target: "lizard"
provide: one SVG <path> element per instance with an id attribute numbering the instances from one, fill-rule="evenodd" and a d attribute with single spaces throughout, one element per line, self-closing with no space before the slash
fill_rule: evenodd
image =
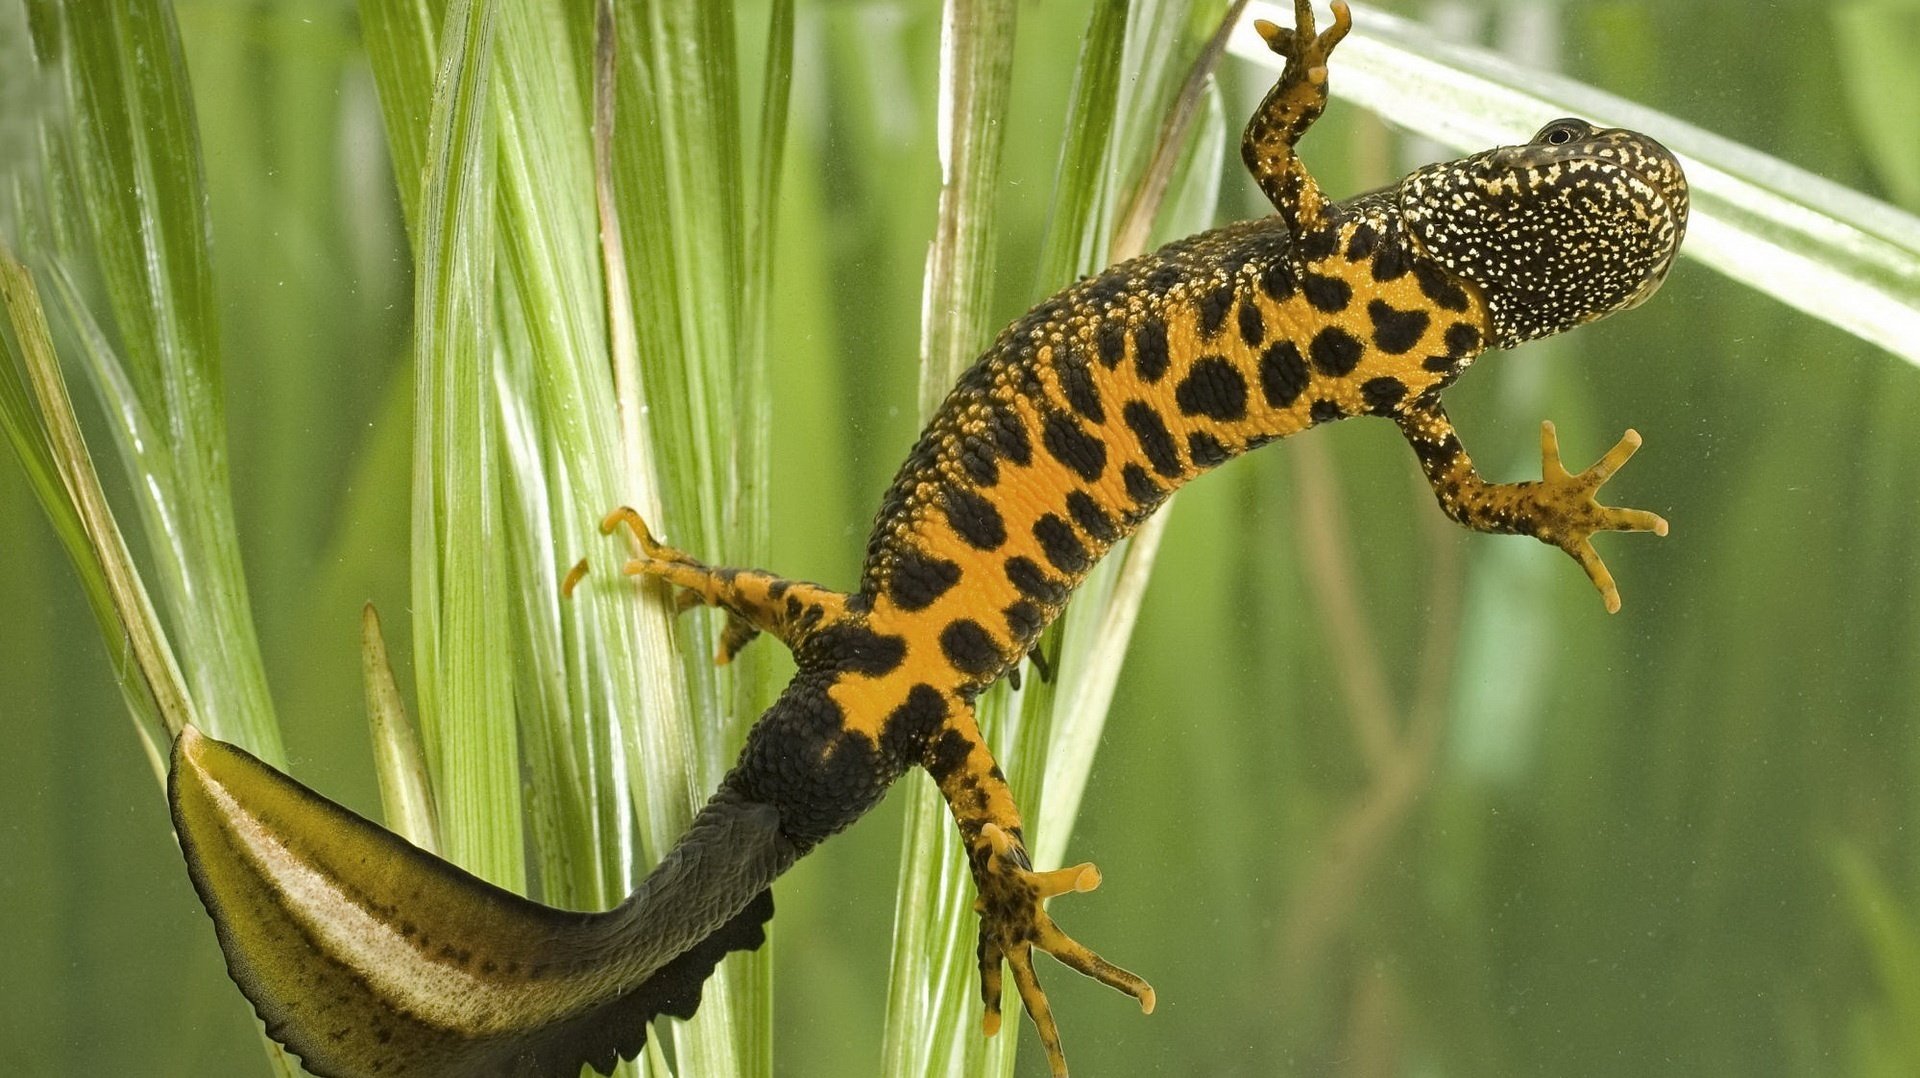
<path id="1" fill-rule="evenodd" d="M 1245 128 L 1241 156 L 1276 213 L 1188 238 L 1090 277 L 1043 301 L 1003 331 L 939 407 L 883 497 L 854 593 L 751 570 L 713 567 L 658 541 L 632 509 L 609 514 L 602 530 L 630 527 L 640 552 L 625 571 L 674 586 L 682 605 L 723 609 L 722 662 L 763 632 L 793 649 L 794 678 L 749 732 L 738 762 L 660 865 L 614 911 L 568 913 L 504 891 L 420 850 L 234 748 L 187 727 L 174 746 L 168 797 L 192 879 L 213 920 L 232 975 L 277 1039 L 318 1075 L 573 1075 L 583 1062 L 603 1071 L 639 1052 L 654 1016 L 690 1017 L 718 960 L 764 942 L 774 879 L 818 844 L 860 819 L 909 768 L 927 770 L 953 813 L 978 891 L 980 983 L 986 1034 L 998 1030 L 1007 970 L 1057 1077 L 1068 1073 L 1057 1024 L 1033 968 L 1036 949 L 1154 1009 L 1151 986 L 1067 935 L 1044 908 L 1048 899 L 1098 885 L 1092 864 L 1042 871 L 1028 859 L 1019 810 L 972 713 L 975 697 L 1021 663 L 1090 568 L 1183 484 L 1250 449 L 1345 417 L 1382 416 L 1399 426 L 1445 514 L 1474 531 L 1530 535 L 1570 553 L 1614 612 L 1620 595 L 1590 539 L 1600 531 L 1667 533 L 1666 520 L 1648 511 L 1602 506 L 1594 495 L 1641 444 L 1632 429 L 1591 468 L 1572 474 L 1562 463 L 1552 423 L 1542 423 L 1542 479 L 1498 484 L 1481 478 L 1442 406 L 1441 395 L 1486 349 L 1513 347 L 1642 303 L 1664 280 L 1685 231 L 1689 193 L 1678 160 L 1647 135 L 1560 118 L 1526 142 L 1415 170 L 1394 186 L 1336 203 L 1325 195 L 1294 149 L 1327 103 L 1327 60 L 1352 25 L 1345 2 L 1318 32 L 1309 0 L 1296 0 L 1294 28 L 1255 23 L 1285 68 Z"/>

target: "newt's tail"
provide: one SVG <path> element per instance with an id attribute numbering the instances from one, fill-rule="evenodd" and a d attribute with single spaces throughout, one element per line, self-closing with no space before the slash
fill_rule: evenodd
<path id="1" fill-rule="evenodd" d="M 326 1078 L 444 1077 L 573 1078 L 583 1063 L 604 1072 L 640 1051 L 653 1016 L 691 1017 L 707 978 L 725 953 L 760 947 L 773 909 L 769 884 L 797 857 L 771 807 L 717 794 L 655 871 L 617 909 L 583 914 L 544 906 L 487 883 L 323 797 L 243 751 L 187 727 L 174 746 L 169 788 L 171 810 L 193 882 L 215 925 L 230 973 L 266 1024 L 267 1033 L 301 1058 L 308 1071 Z"/>

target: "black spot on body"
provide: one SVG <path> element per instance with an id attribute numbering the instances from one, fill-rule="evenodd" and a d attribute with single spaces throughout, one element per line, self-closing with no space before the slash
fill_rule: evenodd
<path id="1" fill-rule="evenodd" d="M 999 511 L 989 499 L 973 491 L 951 485 L 944 488 L 942 501 L 949 523 L 956 535 L 975 549 L 990 551 L 998 549 L 1007 539 L 1004 520 Z"/>
<path id="2" fill-rule="evenodd" d="M 948 730 L 939 735 L 928 747 L 924 761 L 926 769 L 936 782 L 942 782 L 963 767 L 972 749 L 972 742 L 956 731 Z"/>
<path id="3" fill-rule="evenodd" d="M 963 617 L 950 623 L 941 631 L 939 639 L 942 651 L 951 665 L 959 672 L 977 677 L 993 673 L 1003 664 L 1004 660 L 991 634 L 979 622 Z"/>
<path id="4" fill-rule="evenodd" d="M 1235 295 L 1231 283 L 1210 286 L 1197 300 L 1200 332 L 1203 338 L 1210 339 L 1219 333 L 1235 300 Z"/>
<path id="5" fill-rule="evenodd" d="M 1414 263 L 1412 270 L 1424 295 L 1440 307 L 1452 311 L 1465 311 L 1468 307 L 1468 298 L 1466 292 L 1442 270 L 1431 264 L 1423 261 Z"/>
<path id="6" fill-rule="evenodd" d="M 1055 567 L 1070 577 L 1076 577 L 1091 566 L 1091 556 L 1068 522 L 1055 514 L 1047 513 L 1034 523 L 1032 531 L 1044 554 Z"/>
<path id="7" fill-rule="evenodd" d="M 1431 320 L 1429 313 L 1423 310 L 1399 310 L 1381 299 L 1374 299 L 1368 303 L 1368 313 L 1374 327 L 1373 340 L 1376 347 L 1389 354 L 1398 355 L 1409 351 L 1423 336 Z"/>
<path id="8" fill-rule="evenodd" d="M 1396 229 L 1390 229 L 1377 245 L 1371 260 L 1370 272 L 1374 281 L 1381 282 L 1395 280 L 1405 275 L 1410 268 L 1409 254 L 1404 236 Z"/>
<path id="9" fill-rule="evenodd" d="M 1333 254 L 1338 247 L 1340 238 L 1335 228 L 1327 227 L 1308 233 L 1300 242 L 1300 254 L 1303 259 L 1309 261 L 1319 261 Z"/>
<path id="10" fill-rule="evenodd" d="M 1123 479 L 1127 494 L 1139 508 L 1139 512 L 1130 515 L 1136 520 L 1143 519 L 1159 506 L 1168 497 L 1168 491 L 1162 487 L 1137 464 L 1129 463 L 1123 470 Z"/>
<path id="11" fill-rule="evenodd" d="M 801 670 L 750 732 L 739 761 L 724 784 L 745 800 L 770 805 L 778 812 L 781 832 L 803 849 L 845 828 L 874 805 L 900 770 L 882 759 L 876 739 L 847 729 L 844 712 L 826 691 L 840 674 L 824 667 L 810 654 L 801 661 Z"/>
<path id="12" fill-rule="evenodd" d="M 1065 601 L 1069 589 L 1063 584 L 1049 577 L 1039 565 L 1025 556 L 1018 555 L 1008 558 L 1004 567 L 1007 578 L 1022 594 L 1047 606 L 1057 606 Z"/>
<path id="13" fill-rule="evenodd" d="M 861 625 L 843 622 L 822 628 L 806 641 L 804 647 L 809 657 L 817 657 L 826 668 L 871 677 L 883 676 L 898 668 L 904 660 L 906 652 L 905 637 L 877 633 Z"/>
<path id="14" fill-rule="evenodd" d="M 1363 347 L 1360 341 L 1345 330 L 1337 326 L 1328 326 L 1321 329 L 1310 342 L 1309 355 L 1315 369 L 1330 377 L 1342 377 L 1350 373 L 1356 367 L 1363 352 Z"/>
<path id="15" fill-rule="evenodd" d="M 1188 448 L 1190 457 L 1198 467 L 1209 468 L 1223 463 L 1231 458 L 1231 453 L 1219 440 L 1204 432 L 1192 432 L 1188 438 Z"/>
<path id="16" fill-rule="evenodd" d="M 1153 295 L 1164 295 L 1184 279 L 1184 274 L 1179 267 L 1163 261 L 1147 273 L 1142 282 L 1146 290 Z"/>
<path id="17" fill-rule="evenodd" d="M 1017 600 L 1003 611 L 1012 639 L 1022 643 L 1031 642 L 1045 626 L 1045 617 L 1041 608 L 1032 602 L 1025 600 Z"/>
<path id="18" fill-rule="evenodd" d="M 1482 348 L 1482 336 L 1480 330 L 1472 324 L 1457 321 L 1444 332 L 1444 340 L 1451 358 L 1458 359 L 1477 353 Z"/>
<path id="19" fill-rule="evenodd" d="M 777 601 L 783 598 L 791 588 L 793 582 L 784 578 L 778 578 L 771 582 L 768 588 L 767 595 L 770 600 Z"/>
<path id="20" fill-rule="evenodd" d="M 961 444 L 958 455 L 962 468 L 974 483 L 982 487 L 991 487 L 997 484 L 999 479 L 999 468 L 994 447 L 982 438 L 967 438 Z"/>
<path id="21" fill-rule="evenodd" d="M 1127 286 L 1127 277 L 1118 271 L 1110 270 L 1086 280 L 1082 286 L 1080 300 L 1083 305 L 1097 311 L 1106 309 L 1119 297 L 1124 294 Z"/>
<path id="22" fill-rule="evenodd" d="M 1456 361 L 1453 357 L 1446 355 L 1429 355 L 1422 362 L 1423 369 L 1434 372 L 1446 372 L 1451 370 L 1456 366 Z"/>
<path id="23" fill-rule="evenodd" d="M 888 596 L 896 606 L 908 611 L 924 610 L 957 584 L 961 576 L 961 569 L 956 563 L 907 547 L 895 555 L 886 583 Z"/>
<path id="24" fill-rule="evenodd" d="M 1101 363 L 1109 369 L 1115 368 L 1125 356 L 1125 326 L 1119 319 L 1109 319 L 1101 323 L 1096 333 L 1096 346 Z"/>
<path id="25" fill-rule="evenodd" d="M 1313 307 L 1325 313 L 1338 313 L 1347 307 L 1352 297 L 1352 288 L 1345 280 L 1308 272 L 1304 277 L 1301 286 L 1302 292 Z"/>
<path id="26" fill-rule="evenodd" d="M 989 413 L 988 428 L 992 443 L 1001 455 L 1020 467 L 1031 463 L 1031 443 L 1029 434 L 1019 415 L 1009 407 L 997 406 Z"/>
<path id="27" fill-rule="evenodd" d="M 1175 400 L 1182 413 L 1189 416 L 1200 415 L 1223 421 L 1239 420 L 1245 413 L 1247 383 L 1240 371 L 1221 356 L 1205 356 L 1195 361 L 1175 388 Z"/>
<path id="28" fill-rule="evenodd" d="M 1097 542 L 1109 544 L 1117 540 L 1120 534 L 1114 522 L 1090 495 L 1081 490 L 1073 490 L 1067 496 L 1066 503 L 1070 515 L 1083 532 Z"/>
<path id="29" fill-rule="evenodd" d="M 1256 347 L 1264 340 L 1265 334 L 1264 321 L 1258 306 L 1249 295 L 1240 305 L 1237 312 L 1238 330 L 1243 341 L 1250 347 Z"/>
<path id="30" fill-rule="evenodd" d="M 1094 424 L 1105 423 L 1104 408 L 1087 359 L 1078 349 L 1068 345 L 1061 345 L 1053 354 L 1054 367 L 1064 399 L 1073 410 Z"/>
<path id="31" fill-rule="evenodd" d="M 1385 414 L 1391 412 L 1407 392 L 1407 386 L 1395 378 L 1382 376 L 1371 379 L 1362 384 L 1361 393 L 1369 411 L 1375 414 Z"/>
<path id="32" fill-rule="evenodd" d="M 1312 422 L 1317 424 L 1338 420 L 1345 417 L 1345 413 L 1340 404 L 1333 400 L 1322 399 L 1313 401 L 1309 409 L 1309 415 Z"/>
<path id="33" fill-rule="evenodd" d="M 1372 225 L 1363 222 L 1356 226 L 1348 240 L 1345 256 L 1349 261 L 1360 262 L 1371 256 L 1375 249 L 1378 239 L 1378 233 Z"/>
<path id="34" fill-rule="evenodd" d="M 1435 466 L 1449 463 L 1457 455 L 1459 447 L 1458 441 L 1450 437 L 1444 437 L 1436 440 L 1423 437 L 1412 437 L 1408 439 L 1416 455 L 1431 473 Z"/>
<path id="35" fill-rule="evenodd" d="M 1259 371 L 1263 395 L 1268 405 L 1277 408 L 1289 407 L 1306 388 L 1310 376 L 1304 359 L 1293 341 L 1283 338 L 1268 347 L 1262 354 Z"/>
<path id="36" fill-rule="evenodd" d="M 1291 266 L 1282 257 L 1276 257 L 1262 266 L 1259 273 L 1259 283 L 1262 291 L 1276 301 L 1284 301 L 1293 295 L 1296 285 Z"/>
<path id="37" fill-rule="evenodd" d="M 1106 446 L 1100 439 L 1087 433 L 1073 417 L 1064 413 L 1055 413 L 1048 416 L 1043 425 L 1042 442 L 1054 458 L 1083 479 L 1090 482 L 1097 480 L 1104 471 L 1106 460 Z"/>
<path id="38" fill-rule="evenodd" d="M 1170 357 L 1166 324 L 1158 317 L 1150 317 L 1143 320 L 1134 331 L 1134 352 L 1136 372 L 1141 380 L 1150 385 L 1158 382 L 1165 374 L 1170 364 Z"/>
<path id="39" fill-rule="evenodd" d="M 924 758 L 927 749 L 944 725 L 948 715 L 948 705 L 942 694 L 932 686 L 922 683 L 914 686 L 903 703 L 890 712 L 882 728 L 879 742 L 883 751 L 894 763 L 895 767 L 902 768 L 912 761 Z"/>
<path id="40" fill-rule="evenodd" d="M 1167 427 L 1156 409 L 1144 401 L 1131 401 L 1123 409 L 1123 419 L 1138 441 L 1144 454 L 1157 473 L 1168 478 L 1176 478 L 1182 474 L 1183 468 L 1176 445 Z"/>

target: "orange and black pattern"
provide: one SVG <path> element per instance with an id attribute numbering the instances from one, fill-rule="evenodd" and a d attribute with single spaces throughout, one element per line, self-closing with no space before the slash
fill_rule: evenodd
<path id="1" fill-rule="evenodd" d="M 1561 467 L 1551 425 L 1544 426 L 1542 481 L 1500 485 L 1480 479 L 1440 404 L 1440 393 L 1485 349 L 1534 339 L 1639 303 L 1660 283 L 1683 236 L 1688 193 L 1676 161 L 1646 136 L 1560 119 L 1528 143 L 1418 170 L 1397 186 L 1343 203 L 1327 201 L 1292 149 L 1325 104 L 1326 58 L 1349 27 L 1344 4 L 1322 34 L 1301 0 L 1295 30 L 1259 25 L 1288 67 L 1248 127 L 1242 155 L 1278 213 L 1183 240 L 1073 285 L 1010 325 L 948 395 L 888 490 L 868 545 L 860 589 L 849 596 L 759 576 L 750 595 L 733 570 L 708 570 L 673 550 L 631 568 L 667 578 L 751 628 L 778 631 L 795 647 L 800 672 L 752 734 L 727 789 L 778 808 L 786 834 L 808 846 L 858 819 L 907 767 L 924 766 L 940 786 L 967 844 L 981 897 L 981 971 L 988 1032 L 998 1027 L 1003 964 L 1009 967 L 1057 1072 L 1065 1072 L 1057 1032 L 1029 960 L 1034 946 L 1152 1006 L 1152 989 L 1065 936 L 1041 908 L 1042 899 L 1098 882 L 1091 866 L 1036 873 L 1024 854 L 1017 808 L 970 711 L 977 693 L 1015 669 L 1091 567 L 1184 483 L 1246 451 L 1327 422 L 1355 416 L 1390 417 L 1404 431 L 1446 514 L 1475 530 L 1529 534 L 1570 551 L 1614 610 L 1618 593 L 1588 539 L 1599 530 L 1665 531 L 1655 514 L 1600 506 L 1591 495 L 1640 443 L 1631 431 L 1596 467 L 1574 476 Z"/>
<path id="2" fill-rule="evenodd" d="M 1575 475 L 1562 465 L 1552 424 L 1542 424 L 1542 478 L 1495 484 L 1479 477 L 1439 397 L 1482 351 L 1546 336 L 1645 301 L 1663 280 L 1686 228 L 1687 188 L 1676 160 L 1648 137 L 1573 120 L 1553 121 L 1527 143 L 1419 169 L 1394 187 L 1340 203 L 1327 199 L 1294 150 L 1326 104 L 1327 60 L 1351 25 L 1344 2 L 1320 33 L 1307 0 L 1296 0 L 1294 29 L 1255 24 L 1286 67 L 1245 130 L 1242 159 L 1277 213 L 1200 235 L 1114 267 L 1048 298 L 1002 333 L 940 407 L 886 493 L 852 594 L 752 570 L 711 567 L 656 540 L 631 509 L 612 513 L 602 527 L 631 529 L 637 555 L 626 570 L 673 586 L 681 604 L 725 610 L 719 662 L 767 632 L 794 650 L 797 674 L 750 734 L 737 764 L 679 842 L 619 908 L 595 914 L 561 912 L 496 889 L 329 802 L 236 749 L 189 732 L 176 743 L 169 798 L 193 879 L 219 931 L 231 971 L 274 1037 L 330 1078 L 376 1075 L 560 1077 L 636 1054 L 654 1017 L 693 1014 L 705 979 L 725 954 L 761 944 L 773 880 L 815 845 L 860 818 L 909 767 L 924 767 L 939 785 L 964 840 L 980 901 L 979 964 L 986 1033 L 998 1031 L 1007 970 L 1058 1076 L 1067 1071 L 1059 1033 L 1032 962 L 1035 949 L 1154 1008 L 1152 988 L 1066 935 L 1044 909 L 1047 899 L 1098 885 L 1093 865 L 1036 871 L 1025 851 L 1018 808 L 973 716 L 977 694 L 1018 665 L 1094 564 L 1186 482 L 1250 449 L 1344 417 L 1384 416 L 1404 433 L 1445 514 L 1474 530 L 1531 535 L 1573 555 L 1613 611 L 1620 597 L 1590 538 L 1598 531 L 1666 531 L 1656 514 L 1601 505 L 1594 494 L 1640 445 L 1631 429 L 1597 464 Z"/>

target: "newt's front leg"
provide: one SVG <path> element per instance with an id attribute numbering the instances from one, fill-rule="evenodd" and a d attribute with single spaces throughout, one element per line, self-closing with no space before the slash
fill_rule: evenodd
<path id="1" fill-rule="evenodd" d="M 1667 535 L 1668 523 L 1650 511 L 1603 506 L 1594 497 L 1598 489 L 1630 458 L 1642 443 L 1638 433 L 1630 429 L 1600 461 L 1579 474 L 1569 473 L 1561 461 L 1554 425 L 1549 421 L 1542 422 L 1542 480 L 1495 485 L 1480 478 L 1439 402 L 1416 403 L 1394 417 L 1419 459 L 1442 509 L 1454 520 L 1476 531 L 1530 535 L 1564 550 L 1582 565 L 1610 613 L 1620 610 L 1620 599 L 1612 576 L 1589 541 L 1597 531 L 1633 531 Z"/>
<path id="2" fill-rule="evenodd" d="M 643 518 L 633 508 L 621 507 L 609 513 L 601 523 L 601 532 L 609 534 L 624 524 L 632 535 L 640 554 L 624 566 L 625 575 L 655 577 L 676 588 L 676 602 L 680 611 L 703 605 L 719 607 L 729 613 L 722 633 L 716 663 L 724 665 L 762 632 L 769 632 L 795 651 L 818 627 L 844 618 L 848 596 L 820 585 L 788 579 L 760 570 L 710 566 L 655 539 Z M 569 575 L 562 591 L 570 592 L 584 571 L 584 560 Z"/>
<path id="3" fill-rule="evenodd" d="M 1296 243 L 1327 225 L 1330 206 L 1313 177 L 1306 171 L 1295 150 L 1296 143 L 1323 111 L 1327 100 L 1327 59 L 1352 26 L 1348 5 L 1342 0 L 1333 2 L 1334 25 L 1316 34 L 1311 0 L 1295 0 L 1295 28 L 1289 29 L 1258 19 L 1254 25 L 1272 51 L 1287 61 L 1280 78 L 1251 118 L 1243 136 L 1242 155 L 1247 168 L 1287 224 Z"/>
<path id="4" fill-rule="evenodd" d="M 1056 1023 L 1032 964 L 1032 952 L 1037 947 L 1076 971 L 1137 998 L 1146 1014 L 1154 1010 L 1155 993 L 1145 981 L 1068 937 L 1043 909 L 1046 900 L 1066 893 L 1091 891 L 1101 882 L 1098 870 L 1090 863 L 1049 871 L 1034 871 L 1022 841 L 1020 818 L 1007 785 L 969 711 L 962 710 L 931 743 L 926 763 L 954 815 L 966 847 L 978 894 L 976 910 L 981 918 L 978 949 L 986 1036 L 996 1035 L 1001 1023 L 1002 965 L 1010 967 L 1024 1006 L 1042 1040 L 1052 1074 L 1058 1078 L 1068 1073 Z"/>

